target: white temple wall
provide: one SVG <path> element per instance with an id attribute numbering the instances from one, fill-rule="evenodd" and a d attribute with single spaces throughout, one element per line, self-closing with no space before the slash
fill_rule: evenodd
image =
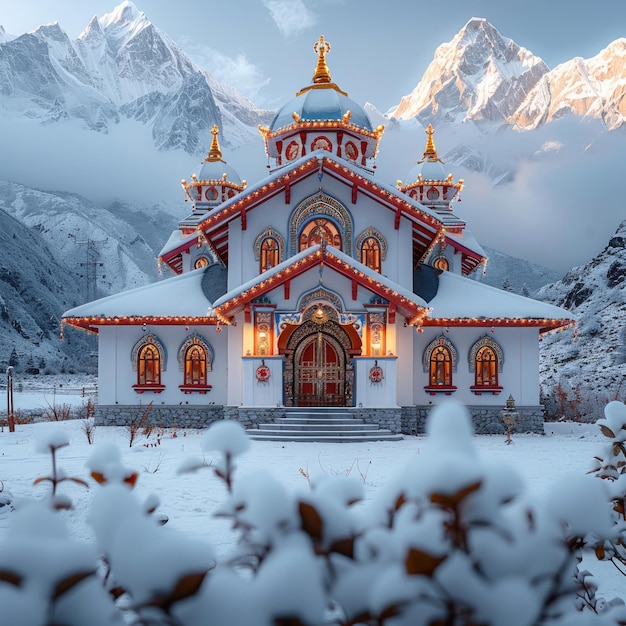
<path id="1" fill-rule="evenodd" d="M 355 372 L 355 406 L 368 408 L 383 407 L 397 407 L 396 395 L 397 383 L 397 357 L 358 357 L 354 358 Z M 380 367 L 382 371 L 382 377 L 380 381 L 370 379 L 370 372 L 373 367 Z"/>
<path id="2" fill-rule="evenodd" d="M 241 381 L 243 389 L 243 406 L 276 407 L 283 405 L 283 356 L 274 356 L 272 357 L 245 357 L 241 359 L 243 367 Z M 268 380 L 260 379 L 257 375 L 257 369 L 263 365 L 269 368 L 270 375 Z"/>
<path id="3" fill-rule="evenodd" d="M 145 333 L 141 326 L 103 326 L 99 330 L 98 389 L 98 405 L 146 405 L 150 403 L 170 405 L 188 404 L 192 405 L 223 404 L 227 398 L 226 332 L 217 333 L 214 326 L 191 326 L 188 331 L 184 326 L 148 326 L 146 331 L 157 337 L 167 352 L 166 368 L 161 372 L 161 384 L 165 385 L 165 389 L 159 393 L 147 391 L 139 394 L 132 386 L 137 383 L 137 373 L 133 366 L 131 357 L 133 348 Z M 201 336 L 213 348 L 214 358 L 211 371 L 207 373 L 207 384 L 213 386 L 206 394 L 196 393 L 185 393 L 178 388 L 184 381 L 183 373 L 180 369 L 177 357 L 180 346 L 194 332 Z"/>
<path id="4" fill-rule="evenodd" d="M 413 369 L 414 373 L 413 393 L 413 404 L 420 406 L 436 405 L 448 399 L 453 399 L 467 405 L 502 405 L 511 394 L 517 406 L 535 406 L 539 404 L 539 370 L 538 329 L 533 327 L 525 328 L 502 328 L 496 327 L 493 333 L 490 328 L 450 328 L 448 333 L 445 328 L 425 327 L 422 333 L 417 333 L 413 329 L 414 341 Z M 453 384 L 458 389 L 447 395 L 443 393 L 432 394 L 423 388 L 428 384 L 428 371 L 424 371 L 422 359 L 425 351 L 430 343 L 441 335 L 451 341 L 458 353 L 457 369 L 453 374 Z M 469 389 L 475 382 L 475 373 L 470 371 L 469 354 L 474 343 L 486 335 L 497 342 L 503 351 L 504 359 L 502 370 L 498 376 L 498 383 L 503 389 L 499 394 L 485 393 L 478 395 Z"/>
<path id="5" fill-rule="evenodd" d="M 344 205 L 351 216 L 353 225 L 351 243 L 352 257 L 358 260 L 360 255 L 355 248 L 355 240 L 362 232 L 371 227 L 375 228 L 387 241 L 387 253 L 383 265 L 383 274 L 406 288 L 412 288 L 412 238 L 410 222 L 406 218 L 402 218 L 400 228 L 394 229 L 394 212 L 385 209 L 383 214 L 379 203 L 359 192 L 356 205 L 351 202 L 351 190 L 342 182 L 333 180 L 329 182 L 325 178 L 324 193 L 336 199 Z M 317 179 L 309 179 L 297 184 L 292 190 L 291 204 L 285 204 L 282 193 L 268 201 L 265 206 L 249 211 L 246 216 L 246 230 L 242 232 L 240 219 L 234 220 L 230 225 L 229 270 L 229 289 L 258 276 L 259 262 L 254 256 L 254 245 L 256 238 L 270 226 L 284 238 L 286 246 L 285 258 L 289 257 L 291 248 L 289 218 L 295 207 L 302 201 L 314 194 L 317 190 Z M 235 249 L 237 257 L 236 265 L 232 267 L 232 256 Z M 240 242 L 239 247 L 233 242 Z"/>
<path id="6" fill-rule="evenodd" d="M 228 232 L 229 243 L 228 250 L 228 274 L 227 287 L 229 291 L 237 287 L 254 276 L 258 275 L 258 262 L 256 266 L 256 273 L 248 277 L 245 272 L 250 271 L 250 258 L 254 258 L 252 247 L 240 244 L 242 241 L 241 218 L 230 221 L 228 228 Z"/>
<path id="7" fill-rule="evenodd" d="M 243 400 L 243 368 L 242 357 L 244 354 L 244 342 L 247 338 L 252 336 L 253 330 L 252 324 L 245 324 L 243 312 L 235 317 L 236 326 L 229 326 L 226 333 L 222 333 L 228 335 L 227 360 L 226 367 L 228 376 L 225 382 L 225 388 L 227 388 L 227 399 L 225 403 L 232 406 L 238 406 L 242 404 Z M 246 334 L 244 338 L 244 330 Z"/>
<path id="8" fill-rule="evenodd" d="M 395 346 L 395 353 L 398 357 L 397 372 L 397 403 L 401 406 L 408 406 L 414 404 L 414 390 L 415 380 L 413 363 L 415 350 L 413 336 L 415 332 L 413 327 L 404 326 L 404 318 L 397 314 L 395 328 L 396 337 Z M 386 347 L 389 351 L 389 342 Z"/>

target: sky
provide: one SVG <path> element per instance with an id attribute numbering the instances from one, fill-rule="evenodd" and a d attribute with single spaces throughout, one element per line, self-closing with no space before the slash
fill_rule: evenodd
<path id="1" fill-rule="evenodd" d="M 543 59 L 551 69 L 577 56 L 589 59 L 626 33 L 626 2 L 622 0 L 597 0 L 592 11 L 580 0 L 565 4 L 557 0 L 527 0 L 522 7 L 498 0 L 448 0 L 445 4 L 398 0 L 261 0 L 204 1 L 136 0 L 134 5 L 177 43 L 187 55 L 224 83 L 238 89 L 260 108 L 277 109 L 311 81 L 316 61 L 313 45 L 322 33 L 332 46 L 327 61 L 333 80 L 360 104 L 371 103 L 384 114 L 417 86 L 440 44 L 449 42 L 472 17 L 486 18 L 499 32 Z M 540 132 L 492 137 L 480 150 L 495 163 L 507 165 L 516 175 L 514 182 L 494 188 L 493 181 L 480 174 L 453 170 L 455 176 L 467 180 L 462 203 L 453 207 L 481 244 L 564 273 L 589 261 L 602 250 L 626 215 L 620 196 L 625 144 L 620 131 L 604 136 L 592 128 L 593 144 L 587 128 L 575 121 L 549 125 Z M 85 136 L 54 125 L 32 127 L 0 117 L 0 135 L 12 151 L 12 159 L 0 163 L 0 177 L 40 189 L 71 190 L 104 205 L 118 198 L 137 202 L 148 188 L 179 216 L 180 182 L 197 167 L 198 157 L 179 153 L 155 153 L 149 129 L 120 123 L 107 136 L 91 132 L 88 148 L 97 158 L 85 156 Z M 121 0 L 0 0 L 0 24 L 8 34 L 16 36 L 57 20 L 70 38 L 77 38 L 91 19 L 112 12 Z M 377 178 L 392 183 L 404 177 L 422 155 L 425 138 L 421 129 L 408 139 L 387 125 L 377 165 Z M 248 181 L 255 181 L 265 174 L 265 156 L 242 149 L 228 159 Z M 441 155 L 454 148 L 471 129 L 459 128 L 449 137 L 442 130 L 435 138 Z M 46 163 L 46 168 L 32 168 L 33 160 Z M 596 189 L 605 190 L 601 204 Z M 63 159 L 59 159 L 59 145 L 64 146 Z"/>
<path id="2" fill-rule="evenodd" d="M 204 1 L 136 0 L 135 5 L 157 26 L 169 34 L 191 58 L 211 72 L 220 80 L 237 88 L 260 107 L 274 109 L 308 83 L 314 69 L 313 44 L 322 33 L 333 47 L 327 59 L 333 80 L 359 103 L 371 102 L 382 112 L 387 111 L 415 87 L 432 59 L 437 45 L 450 41 L 471 17 L 486 18 L 499 32 L 543 59 L 550 68 L 577 56 L 592 57 L 617 38 L 626 36 L 626 3 L 622 0 L 596 0 L 591 11 L 587 1 L 531 0 L 516 5 L 500 0 L 447 0 L 443 3 L 399 0 L 258 0 Z M 8 34 L 19 35 L 34 29 L 41 24 L 58 21 L 72 39 L 77 37 L 94 15 L 99 17 L 112 11 L 119 0 L 0 0 L 0 23 Z"/>

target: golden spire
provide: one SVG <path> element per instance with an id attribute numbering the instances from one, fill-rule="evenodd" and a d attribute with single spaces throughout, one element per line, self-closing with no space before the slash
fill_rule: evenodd
<path id="1" fill-rule="evenodd" d="M 312 80 L 312 84 L 300 90 L 296 95 L 296 97 L 312 89 L 320 89 L 332 88 L 346 97 L 348 94 L 340 89 L 336 84 L 332 82 L 331 76 L 326 61 L 326 54 L 331 50 L 331 46 L 329 42 L 325 40 L 324 36 L 321 34 L 319 40 L 315 42 L 313 47 L 318 57 L 317 63 Z"/>
<path id="2" fill-rule="evenodd" d="M 331 51 L 331 46 L 329 42 L 325 41 L 324 36 L 321 34 L 319 39 L 314 45 L 314 50 L 318 55 L 318 62 L 313 77 L 313 84 L 329 83 L 332 82 L 329 70 L 326 63 L 326 54 Z"/>
<path id="3" fill-rule="evenodd" d="M 222 160 L 222 154 L 217 138 L 219 131 L 218 125 L 214 124 L 210 132 L 213 136 L 212 142 L 209 150 L 208 155 L 205 159 L 205 161 L 213 162 Z"/>
<path id="4" fill-rule="evenodd" d="M 435 132 L 430 122 L 425 130 L 425 131 L 428 136 L 426 147 L 424 152 L 423 157 L 418 163 L 422 163 L 427 160 L 430 161 L 438 161 L 443 164 L 444 162 L 438 157 L 436 148 L 434 143 L 433 136 Z"/>

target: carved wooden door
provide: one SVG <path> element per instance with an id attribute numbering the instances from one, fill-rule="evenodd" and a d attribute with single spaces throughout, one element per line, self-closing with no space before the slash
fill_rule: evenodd
<path id="1" fill-rule="evenodd" d="M 322 332 L 317 332 L 305 338 L 296 350 L 294 375 L 295 383 L 295 406 L 345 406 L 346 402 L 345 393 L 345 358 L 343 349 L 334 338 Z"/>

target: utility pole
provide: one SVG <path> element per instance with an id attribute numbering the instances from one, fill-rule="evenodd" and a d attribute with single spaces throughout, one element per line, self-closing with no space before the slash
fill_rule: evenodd
<path id="1" fill-rule="evenodd" d="M 109 239 L 96 240 L 89 238 L 81 242 L 71 233 L 67 236 L 73 238 L 78 245 L 85 245 L 86 253 L 86 257 L 84 262 L 78 263 L 84 269 L 82 275 L 86 280 L 86 300 L 90 301 L 96 298 L 97 291 L 98 269 L 104 265 L 99 259 L 99 253 L 96 247 L 100 244 L 106 243 Z M 105 278 L 104 274 L 101 278 Z"/>
<path id="2" fill-rule="evenodd" d="M 15 432 L 15 424 L 13 402 L 13 366 L 9 366 L 7 369 L 7 417 L 9 432 Z"/>

